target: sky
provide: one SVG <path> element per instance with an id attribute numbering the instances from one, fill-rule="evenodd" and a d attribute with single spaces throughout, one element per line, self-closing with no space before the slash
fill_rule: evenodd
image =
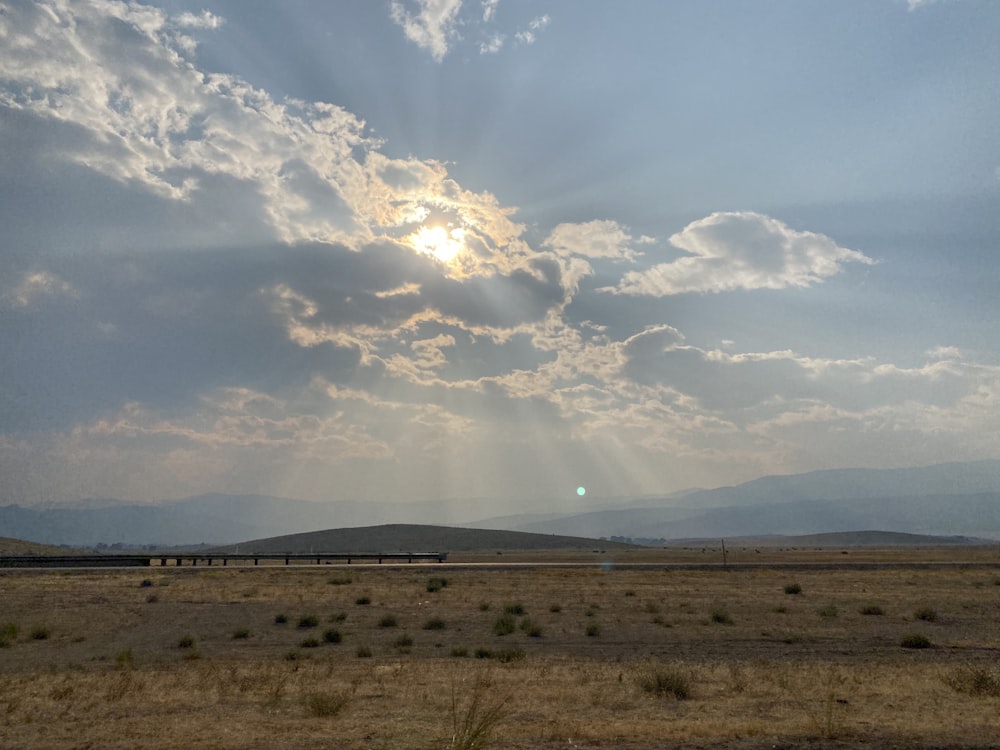
<path id="1" fill-rule="evenodd" d="M 1000 457 L 1000 6 L 995 0 L 718 0 L 609 3 L 572 0 L 111 1 L 0 0 L 0 503 L 35 504 L 100 496 L 149 502 L 207 492 L 254 493 L 320 500 L 495 498 L 495 511 L 541 508 L 539 499 L 652 495 L 827 468 L 909 466 Z"/>

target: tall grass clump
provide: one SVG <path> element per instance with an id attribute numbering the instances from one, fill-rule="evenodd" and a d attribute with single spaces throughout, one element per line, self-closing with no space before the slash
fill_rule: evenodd
<path id="1" fill-rule="evenodd" d="M 900 641 L 900 646 L 904 648 L 913 649 L 924 649 L 932 647 L 931 641 L 925 636 L 921 634 L 909 634 L 902 637 Z"/>
<path id="2" fill-rule="evenodd" d="M 312 716 L 320 718 L 326 718 L 335 716 L 340 713 L 347 704 L 350 697 L 346 691 L 335 692 L 313 693 L 306 696 L 306 706 L 308 713 Z"/>
<path id="3" fill-rule="evenodd" d="M 17 639 L 19 631 L 18 626 L 12 623 L 8 623 L 1 627 L 0 628 L 0 648 L 8 647 Z"/>
<path id="4" fill-rule="evenodd" d="M 641 672 L 638 678 L 638 683 L 642 690 L 649 693 L 678 700 L 686 700 L 692 698 L 692 688 L 693 676 L 690 670 L 673 666 L 661 665 L 652 665 Z"/>
<path id="5" fill-rule="evenodd" d="M 787 595 L 798 595 L 802 593 L 802 588 L 800 584 L 796 582 L 788 584 L 784 586 L 784 593 Z"/>
<path id="6" fill-rule="evenodd" d="M 915 611 L 914 618 L 918 620 L 930 622 L 936 622 L 938 619 L 938 613 L 933 608 L 927 607 L 923 607 Z"/>
<path id="7" fill-rule="evenodd" d="M 970 666 L 957 668 L 943 677 L 944 683 L 958 692 L 976 696 L 1000 697 L 1000 673 L 997 669 L 984 666 Z"/>
<path id="8" fill-rule="evenodd" d="M 503 615 L 496 620 L 494 624 L 494 633 L 499 636 L 508 635 L 515 632 L 516 628 L 516 623 L 514 618 L 509 615 Z"/>
<path id="9" fill-rule="evenodd" d="M 451 698 L 451 738 L 446 746 L 447 750 L 480 750 L 489 746 L 499 725 L 510 716 L 509 697 L 504 694 L 498 695 L 491 690 L 491 686 L 485 678 L 478 676 L 471 690 L 460 690 L 458 685 L 452 683 Z M 468 696 L 465 701 L 460 698 L 464 695 Z"/>
<path id="10" fill-rule="evenodd" d="M 426 587 L 427 592 L 432 593 L 439 591 L 448 586 L 448 579 L 441 577 L 433 577 L 428 580 Z"/>

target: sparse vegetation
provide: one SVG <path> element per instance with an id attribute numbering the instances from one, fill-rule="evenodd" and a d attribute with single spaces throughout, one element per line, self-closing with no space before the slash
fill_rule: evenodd
<path id="1" fill-rule="evenodd" d="M 279 625 L 288 623 L 287 615 L 283 614 L 284 613 L 280 613 L 276 615 L 275 614 L 274 623 Z"/>
<path id="2" fill-rule="evenodd" d="M 444 630 L 447 626 L 445 621 L 439 617 L 432 617 L 423 624 L 423 629 L 428 630 Z"/>
<path id="3" fill-rule="evenodd" d="M 692 697 L 692 675 L 690 669 L 666 665 L 651 665 L 641 671 L 638 680 L 640 687 L 646 692 L 679 700 L 686 700 Z"/>
<path id="4" fill-rule="evenodd" d="M 517 602 L 505 605 L 504 610 L 505 614 L 512 615 L 521 615 L 525 614 L 525 609 L 522 603 Z"/>
<path id="5" fill-rule="evenodd" d="M 431 593 L 439 591 L 448 586 L 448 581 L 446 578 L 438 577 L 433 577 L 428 580 L 426 587 L 426 590 Z"/>
<path id="6" fill-rule="evenodd" d="M 327 629 L 322 636 L 325 643 L 332 644 L 340 643 L 342 639 L 342 634 L 337 629 Z"/>
<path id="7" fill-rule="evenodd" d="M 308 615 L 300 616 L 297 627 L 301 629 L 307 629 L 317 627 L 319 624 L 319 619 L 316 615 L 310 614 Z"/>
<path id="8" fill-rule="evenodd" d="M 870 604 L 872 605 L 866 605 L 860 608 L 859 613 L 866 616 L 883 616 L 885 613 L 882 607 L 878 605 Z"/>
<path id="9" fill-rule="evenodd" d="M 366 606 L 371 604 L 371 600 L 369 596 L 358 597 L 355 601 L 355 604 L 359 606 Z"/>
<path id="10" fill-rule="evenodd" d="M 956 668 L 945 674 L 943 678 L 945 684 L 958 692 L 976 696 L 1000 697 L 1000 670 L 995 666 L 969 665 Z"/>
<path id="11" fill-rule="evenodd" d="M 43 626 L 36 626 L 30 632 L 30 638 L 33 640 L 45 640 L 49 638 L 51 634 L 51 630 L 47 627 Z"/>
<path id="12" fill-rule="evenodd" d="M 496 729 L 510 714 L 508 706 L 509 698 L 505 695 L 498 695 L 486 679 L 479 675 L 470 689 L 460 690 L 453 681 L 451 691 L 451 717 L 452 733 L 446 750 L 479 750 L 488 746 Z M 463 704 L 461 696 L 467 696 Z"/>
<path id="13" fill-rule="evenodd" d="M 468 657 L 469 653 L 468 649 L 463 646 L 453 646 L 450 651 L 450 656 L 458 658 L 464 658 Z"/>
<path id="14" fill-rule="evenodd" d="M 393 628 L 398 626 L 398 618 L 392 614 L 386 614 L 381 617 L 378 622 L 378 627 L 383 628 Z"/>
<path id="15" fill-rule="evenodd" d="M 554 613 L 559 613 L 562 611 L 562 607 L 559 603 L 554 603 L 549 606 L 549 612 Z"/>
<path id="16" fill-rule="evenodd" d="M 237 640 L 245 640 L 250 638 L 251 632 L 248 628 L 239 628 L 234 630 L 232 634 L 232 639 Z"/>
<path id="17" fill-rule="evenodd" d="M 494 622 L 494 633 L 499 636 L 508 635 L 515 632 L 516 628 L 516 621 L 511 615 L 503 615 Z"/>
<path id="18" fill-rule="evenodd" d="M 836 618 L 839 614 L 839 609 L 834 603 L 830 603 L 817 610 L 817 614 L 824 619 L 831 619 Z"/>
<path id="19" fill-rule="evenodd" d="M 313 717 L 324 718 L 332 717 L 338 715 L 348 703 L 350 699 L 349 693 L 341 691 L 339 692 L 318 692 L 310 693 L 306 698 L 306 705 L 308 713 Z"/>
<path id="20" fill-rule="evenodd" d="M 1 627 L 0 628 L 0 648 L 6 648 L 13 644 L 17 639 L 19 631 L 18 627 L 13 623 L 8 623 Z"/>
<path id="21" fill-rule="evenodd" d="M 316 648 L 320 646 L 320 641 L 313 637 L 308 637 L 300 641 L 299 646 L 302 648 Z"/>
<path id="22" fill-rule="evenodd" d="M 916 610 L 914 614 L 915 619 L 928 622 L 936 622 L 938 619 L 938 615 L 937 611 L 929 607 L 923 607 Z"/>
<path id="23" fill-rule="evenodd" d="M 403 634 L 394 640 L 393 644 L 393 648 L 402 653 L 408 653 L 414 644 L 413 638 L 407 634 Z"/>
<path id="24" fill-rule="evenodd" d="M 585 631 L 585 635 L 588 637 L 599 637 L 601 634 L 601 626 L 596 622 L 591 622 L 586 625 Z"/>
<path id="25" fill-rule="evenodd" d="M 784 585 L 784 593 L 787 595 L 798 595 L 802 593 L 802 588 L 800 584 L 795 582 Z"/>
<path id="26" fill-rule="evenodd" d="M 328 579 L 328 584 L 336 586 L 342 586 L 351 584 L 354 580 L 350 577 L 342 576 L 335 576 Z"/>
<path id="27" fill-rule="evenodd" d="M 913 649 L 924 649 L 932 647 L 932 642 L 925 636 L 921 634 L 909 634 L 902 637 L 900 641 L 900 646 L 904 648 Z"/>
<path id="28" fill-rule="evenodd" d="M 358 658 L 371 658 L 373 655 L 372 649 L 368 646 L 364 645 L 359 645 L 356 650 L 355 653 Z"/>
<path id="29" fill-rule="evenodd" d="M 713 623 L 719 624 L 730 625 L 734 623 L 730 615 L 725 610 L 717 608 L 710 613 L 710 618 Z"/>
<path id="30" fill-rule="evenodd" d="M 177 648 L 182 649 L 192 649 L 195 645 L 196 642 L 194 637 L 190 635 L 184 635 L 179 638 L 177 642 Z"/>

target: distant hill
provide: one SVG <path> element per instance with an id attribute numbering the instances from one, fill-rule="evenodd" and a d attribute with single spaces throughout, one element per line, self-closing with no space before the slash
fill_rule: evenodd
<path id="1" fill-rule="evenodd" d="M 57 546 L 47 545 L 6 537 L 0 537 L 0 555 L 36 555 L 40 556 L 53 555 L 63 555 L 72 553 L 74 550 L 68 550 Z"/>
<path id="2" fill-rule="evenodd" d="M 333 529 L 254 540 L 218 548 L 217 552 L 305 553 L 318 551 L 364 553 L 397 552 L 460 552 L 500 550 L 579 549 L 629 549 L 633 545 L 583 538 L 505 531 L 410 524 L 389 524 L 377 526 Z"/>
<path id="3" fill-rule="evenodd" d="M 0 535 L 43 543 L 90 547 L 105 544 L 168 546 L 219 545 L 325 529 L 374 526 L 382 524 L 438 524 L 588 538 L 620 536 L 650 539 L 807 534 L 877 528 L 919 534 L 1000 537 L 1000 461 L 980 461 L 904 469 L 841 469 L 762 478 L 736 486 L 658 496 L 602 498 L 568 496 L 533 499 L 530 514 L 510 515 L 518 510 L 506 500 L 479 498 L 426 502 L 314 502 L 258 495 L 207 494 L 163 503 L 133 503 L 104 499 L 45 506 L 0 505 Z"/>
<path id="4" fill-rule="evenodd" d="M 860 531 L 838 532 L 791 536 L 778 535 L 731 537 L 725 539 L 728 546 L 837 548 L 846 547 L 925 547 L 979 545 L 991 543 L 992 540 L 965 536 L 939 536 L 870 530 Z M 716 538 L 702 538 L 700 539 L 678 539 L 670 541 L 669 546 L 683 546 L 713 544 L 718 544 L 720 540 Z"/>

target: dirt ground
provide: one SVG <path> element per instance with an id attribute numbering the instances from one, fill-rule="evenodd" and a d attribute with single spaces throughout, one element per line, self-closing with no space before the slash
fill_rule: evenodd
<path id="1" fill-rule="evenodd" d="M 517 555 L 473 555 L 462 565 L 145 568 L 132 570 L 3 571 L 0 583 L 0 748 L 551 748 L 996 747 L 1000 742 L 1000 562 L 995 548 L 928 550 L 731 550 L 728 570 L 656 569 L 656 552 L 611 560 L 594 551 L 580 558 L 526 556 L 521 562 L 561 564 L 500 567 Z M 948 568 L 802 569 L 800 563 L 844 563 L 962 562 Z M 700 548 L 670 553 L 673 563 L 715 554 Z M 775 564 L 749 569 L 746 562 Z"/>

